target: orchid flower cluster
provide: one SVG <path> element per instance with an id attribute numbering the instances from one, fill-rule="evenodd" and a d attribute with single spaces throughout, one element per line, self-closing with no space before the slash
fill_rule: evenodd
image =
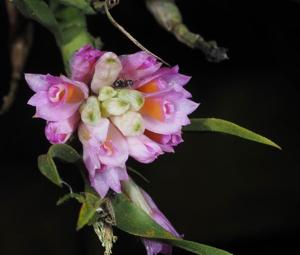
<path id="1" fill-rule="evenodd" d="M 164 67 L 152 56 L 145 52 L 139 52 L 132 54 L 119 56 L 112 52 L 104 52 L 87 45 L 77 51 L 70 61 L 71 77 L 34 74 L 25 74 L 25 78 L 29 86 L 35 93 L 30 99 L 28 104 L 37 107 L 34 117 L 46 120 L 45 134 L 50 143 L 55 144 L 67 143 L 71 136 L 77 132 L 83 148 L 83 160 L 88 173 L 90 184 L 103 199 L 110 189 L 117 193 L 124 192 L 159 224 L 178 238 L 180 236 L 165 217 L 159 210 L 148 194 L 140 188 L 129 178 L 126 168 L 126 162 L 129 156 L 142 163 L 150 163 L 165 152 L 174 152 L 174 147 L 182 142 L 182 126 L 190 124 L 187 114 L 192 113 L 199 105 L 191 100 L 191 95 L 184 87 L 191 78 L 178 72 L 178 65 L 172 68 Z M 157 242 L 143 239 L 149 255 L 159 253 L 170 254 L 170 246 Z"/>

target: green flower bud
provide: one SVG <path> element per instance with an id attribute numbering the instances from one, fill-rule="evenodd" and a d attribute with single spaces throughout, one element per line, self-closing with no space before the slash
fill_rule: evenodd
<path id="1" fill-rule="evenodd" d="M 92 96 L 86 100 L 86 102 L 80 107 L 81 117 L 82 121 L 87 124 L 94 125 L 98 124 L 101 119 L 101 112 L 99 102 L 96 97 Z"/>
<path id="2" fill-rule="evenodd" d="M 142 107 L 144 103 L 144 97 L 142 93 L 138 91 L 129 89 L 120 89 L 118 92 L 118 98 L 119 98 L 126 101 L 130 103 L 130 110 L 135 111 L 139 111 Z"/>
<path id="3" fill-rule="evenodd" d="M 139 113 L 135 112 L 129 111 L 124 114 L 120 116 L 112 117 L 111 116 L 111 120 L 117 128 L 121 131 L 124 136 L 136 136 L 140 135 L 144 133 L 145 129 L 142 116 Z"/>
<path id="4" fill-rule="evenodd" d="M 115 97 L 117 95 L 117 91 L 112 87 L 110 86 L 106 86 L 101 88 L 100 89 L 98 99 L 100 101 L 104 101 L 111 98 Z"/>
<path id="5" fill-rule="evenodd" d="M 118 98 L 111 98 L 109 99 L 108 99 L 103 102 L 102 103 L 102 108 L 104 111 L 106 115 L 111 116 L 109 115 L 117 116 L 121 115 L 128 111 L 130 107 L 129 103 L 128 103 L 125 101 Z"/>

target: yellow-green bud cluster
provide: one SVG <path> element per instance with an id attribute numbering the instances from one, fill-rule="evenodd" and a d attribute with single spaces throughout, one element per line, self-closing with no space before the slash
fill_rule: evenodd
<path id="1" fill-rule="evenodd" d="M 126 136 L 134 136 L 142 134 L 145 130 L 142 116 L 138 112 L 142 107 L 145 101 L 144 97 L 142 93 L 138 91 L 130 89 L 116 89 L 110 86 L 105 86 L 100 88 L 98 98 L 94 96 L 90 96 L 85 103 L 81 106 L 80 110 L 81 114 L 81 118 L 84 123 L 92 125 L 97 125 L 102 118 L 100 117 L 109 118 L 116 127 Z"/>

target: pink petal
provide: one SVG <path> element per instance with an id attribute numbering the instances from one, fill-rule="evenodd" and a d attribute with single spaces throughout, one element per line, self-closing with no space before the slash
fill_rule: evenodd
<path id="1" fill-rule="evenodd" d="M 174 66 L 176 67 L 170 68 L 164 67 L 159 69 L 159 70 L 154 73 L 153 74 L 146 77 L 138 81 L 134 84 L 134 87 L 135 89 L 140 87 L 144 85 L 149 82 L 164 76 L 165 75 L 172 74 L 176 74 L 178 71 L 178 66 Z"/>
<path id="2" fill-rule="evenodd" d="M 145 135 L 151 139 L 159 144 L 163 151 L 168 152 L 174 152 L 173 146 L 174 147 L 178 145 L 178 144 L 183 142 L 182 135 L 181 137 L 181 132 L 177 132 L 172 134 L 166 135 L 154 133 L 148 130 L 146 130 L 145 133 Z"/>
<path id="3" fill-rule="evenodd" d="M 109 186 L 106 182 L 106 181 L 103 177 L 102 173 L 96 173 L 96 175 L 92 178 L 90 178 L 91 184 L 92 187 L 96 190 L 99 195 L 103 198 L 105 197 L 110 187 Z"/>
<path id="4" fill-rule="evenodd" d="M 36 117 L 37 117 L 50 121 L 58 121 L 66 119 L 72 116 L 78 109 L 81 103 L 73 104 L 59 104 L 54 106 L 52 103 L 48 103 L 41 105 L 37 106 L 36 113 Z"/>
<path id="5" fill-rule="evenodd" d="M 144 239 L 143 237 L 142 241 L 146 249 L 147 253 L 147 255 L 156 255 L 160 253 L 167 255 L 171 255 L 172 253 L 172 248 L 170 245 L 164 244 L 161 242 L 155 241 L 148 239 Z"/>
<path id="6" fill-rule="evenodd" d="M 178 113 L 176 113 L 171 120 L 165 121 L 164 122 L 158 121 L 149 117 L 143 115 L 145 128 L 155 133 L 163 134 L 167 135 L 172 133 L 179 132 L 181 129 L 182 125 L 186 125 L 189 124 L 188 119 L 186 116 Z"/>
<path id="7" fill-rule="evenodd" d="M 65 143 L 70 137 L 76 128 L 79 120 L 79 114 L 75 114 L 68 119 L 62 121 L 54 122 L 48 122 L 45 128 L 45 134 L 50 143 L 54 144 L 58 144 Z"/>
<path id="8" fill-rule="evenodd" d="M 36 106 L 48 104 L 50 103 L 48 99 L 48 93 L 45 91 L 40 91 L 38 92 L 31 97 L 27 103 L 32 106 Z"/>
<path id="9" fill-rule="evenodd" d="M 126 173 L 126 168 L 124 167 L 108 167 L 103 173 L 104 178 L 106 181 L 106 182 L 111 189 L 118 193 L 121 193 L 121 186 L 120 181 L 128 178 L 127 174 L 121 174 L 118 172 L 122 172 L 122 171 Z M 124 177 L 125 178 L 120 178 L 120 177 Z"/>
<path id="10" fill-rule="evenodd" d="M 83 160 L 87 169 L 89 173 L 90 178 L 94 178 L 95 174 L 96 174 L 96 170 L 101 168 L 101 164 L 97 154 L 97 148 L 94 147 L 86 144 L 83 144 Z"/>
<path id="11" fill-rule="evenodd" d="M 109 126 L 106 143 L 107 142 L 111 143 L 112 147 L 112 153 L 104 153 L 99 156 L 102 163 L 109 166 L 113 166 L 118 167 L 116 166 L 124 165 L 128 158 L 128 146 L 125 139 L 122 135 L 119 130 L 117 130 L 112 124 Z"/>
<path id="12" fill-rule="evenodd" d="M 110 188 L 116 192 L 121 194 L 121 185 L 120 181 L 129 179 L 128 178 L 128 177 L 125 166 L 121 167 L 113 167 L 103 166 L 102 169 L 99 169 L 91 180 L 91 184 L 100 195 L 101 197 L 105 197 L 109 189 Z"/>
<path id="13" fill-rule="evenodd" d="M 191 114 L 193 112 L 197 109 L 200 104 L 198 103 L 193 102 L 192 100 L 186 99 L 182 99 L 178 101 L 177 104 L 178 111 L 182 112 L 187 115 Z"/>
<path id="14" fill-rule="evenodd" d="M 120 56 L 121 64 L 122 62 L 123 69 L 121 73 L 121 77 L 126 79 L 135 80 L 133 81 L 138 80 L 147 76 L 155 72 L 161 67 L 161 63 L 157 63 L 156 59 L 147 53 L 142 51 L 133 54 L 125 55 Z"/>
<path id="15" fill-rule="evenodd" d="M 71 78 L 74 80 L 81 81 L 85 83 L 89 83 L 91 81 L 94 71 L 95 64 L 98 59 L 104 53 L 88 45 L 87 45 L 78 50 L 72 58 L 70 62 L 71 70 Z"/>
<path id="16" fill-rule="evenodd" d="M 148 193 L 141 189 L 141 191 L 147 203 L 150 207 L 152 211 L 152 213 L 151 215 L 154 220 L 166 230 L 173 234 L 174 236 L 178 237 L 180 236 L 170 222 L 165 216 L 159 209 L 153 200 L 149 195 Z"/>
<path id="17" fill-rule="evenodd" d="M 178 73 L 169 73 L 171 74 L 167 74 L 163 76 L 163 77 L 167 83 L 172 84 L 177 84 L 181 86 L 183 86 L 185 85 L 190 81 L 191 77 L 192 76 L 188 76 Z"/>
<path id="18" fill-rule="evenodd" d="M 163 154 L 163 152 L 158 144 L 153 141 L 146 136 L 144 135 L 140 135 L 142 136 L 137 136 L 127 137 L 126 139 L 128 144 L 129 152 L 130 156 L 134 158 L 138 161 L 144 163 L 150 163 L 154 161 L 159 155 Z"/>
<path id="19" fill-rule="evenodd" d="M 59 78 L 54 76 L 48 75 L 33 74 L 27 73 L 25 75 L 25 79 L 29 86 L 34 92 L 43 91 L 47 91 L 49 87 L 55 83 L 57 83 L 59 82 Z"/>

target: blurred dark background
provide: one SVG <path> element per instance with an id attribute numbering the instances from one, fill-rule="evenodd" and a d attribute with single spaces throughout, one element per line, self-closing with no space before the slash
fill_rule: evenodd
<path id="1" fill-rule="evenodd" d="M 184 233 L 186 238 L 219 247 L 238 255 L 287 254 L 297 254 L 300 231 L 299 141 L 298 137 L 299 123 L 299 96 L 298 92 L 300 60 L 300 3 L 288 0 L 276 1 L 245 1 L 225 0 L 177 1 L 184 15 L 185 21 L 192 31 L 201 33 L 205 38 L 217 40 L 220 45 L 229 48 L 230 60 L 217 64 L 208 63 L 200 51 L 190 49 L 176 41 L 173 37 L 158 26 L 141 1 L 126 0 L 112 11 L 116 19 L 147 47 L 172 64 L 180 64 L 181 72 L 194 76 L 188 87 L 196 101 L 202 104 L 192 116 L 199 117 L 218 117 L 232 121 L 273 139 L 283 147 L 283 152 L 262 145 L 219 134 L 184 134 L 185 143 L 177 147 L 176 154 L 164 155 L 151 165 L 142 165 L 132 161 L 132 165 L 150 179 L 150 184 L 144 183 L 140 178 L 135 178 L 152 196 L 180 233 Z M 79 206 L 73 201 L 61 207 L 55 207 L 56 200 L 66 192 L 57 188 L 38 172 L 36 159 L 38 155 L 46 152 L 49 146 L 43 134 L 44 121 L 31 118 L 35 110 L 26 104 L 32 93 L 23 80 L 17 95 L 17 100 L 10 112 L 0 117 L 1 129 L 0 153 L 1 157 L 0 186 L 1 201 L 0 220 L 0 255 L 56 254 L 88 255 L 103 254 L 98 241 L 89 227 L 77 233 L 75 227 Z M 64 72 L 59 52 L 51 35 L 39 25 L 35 25 L 34 43 L 26 67 L 26 72 L 58 74 Z M 137 51 L 136 47 L 111 25 L 104 16 L 89 17 L 89 25 L 92 32 L 101 36 L 106 48 L 121 54 Z M 1 5 L 1 45 L 0 49 L 1 73 L 1 96 L 7 92 L 10 73 L 7 40 L 7 18 L 2 0 Z M 119 239 L 114 248 L 114 254 L 146 254 L 138 239 L 116 231 Z M 80 176 L 72 167 L 63 165 L 63 175 L 76 188 L 80 188 Z M 190 254 L 176 248 L 173 254 Z"/>

